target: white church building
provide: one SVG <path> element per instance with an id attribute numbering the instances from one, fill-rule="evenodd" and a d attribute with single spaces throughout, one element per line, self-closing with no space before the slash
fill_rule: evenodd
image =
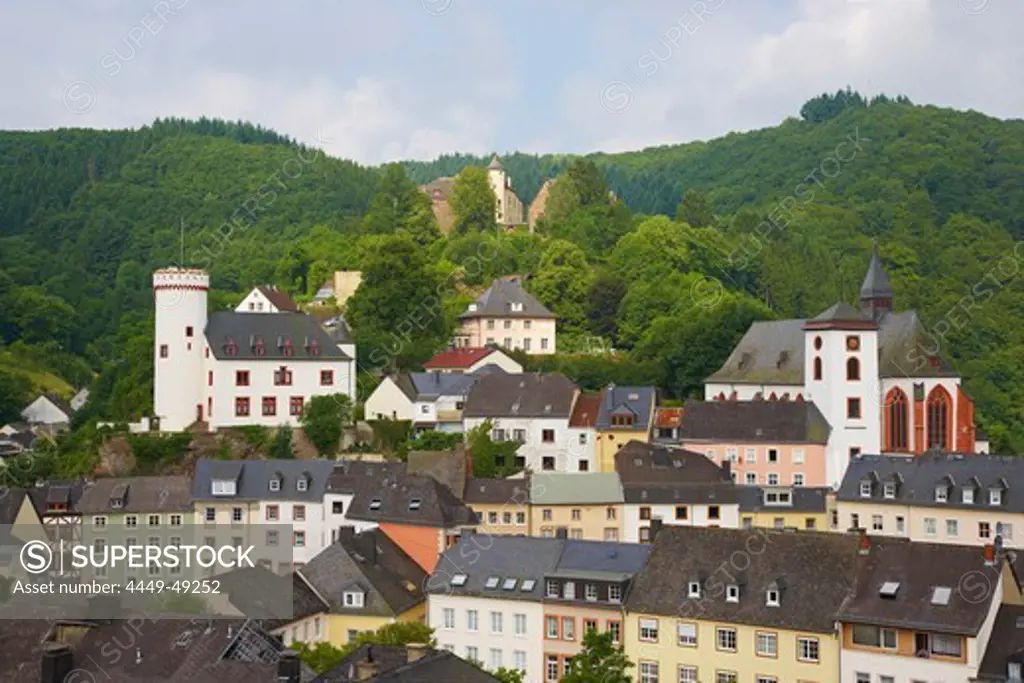
<path id="1" fill-rule="evenodd" d="M 211 429 L 247 425 L 274 427 L 282 425 L 296 426 L 304 404 L 315 395 L 344 394 L 355 400 L 355 345 L 343 320 L 326 329 L 314 318 L 298 310 L 283 291 L 270 287 L 257 287 L 233 310 L 208 313 L 209 274 L 197 269 L 166 268 L 154 272 L 153 281 L 156 308 L 154 354 L 154 412 L 162 431 L 182 431 L 197 422 L 204 423 Z"/>
<path id="2" fill-rule="evenodd" d="M 705 380 L 705 400 L 766 400 L 813 401 L 832 427 L 827 450 L 826 476 L 829 484 L 838 487 L 851 457 L 861 453 L 919 454 L 932 450 L 965 453 L 987 452 L 987 443 L 978 438 L 974 417 L 974 403 L 961 387 L 961 377 L 941 355 L 940 341 L 928 332 L 914 311 L 893 311 L 893 288 L 879 256 L 877 244 L 859 295 L 859 309 L 841 301 L 814 318 L 754 322 L 721 368 Z"/>

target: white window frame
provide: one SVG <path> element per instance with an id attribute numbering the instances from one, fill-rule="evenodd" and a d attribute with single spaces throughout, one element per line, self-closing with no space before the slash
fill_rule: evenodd
<path id="1" fill-rule="evenodd" d="M 638 640 L 642 642 L 658 642 L 659 636 L 659 620 L 655 618 L 641 618 L 638 622 Z"/>
<path id="2" fill-rule="evenodd" d="M 346 591 L 343 595 L 343 606 L 351 608 L 362 608 L 365 604 L 365 595 L 360 591 Z"/>
<path id="3" fill-rule="evenodd" d="M 696 647 L 698 644 L 698 625 L 694 622 L 677 622 L 677 645 L 685 647 Z"/>
<path id="4" fill-rule="evenodd" d="M 716 638 L 715 642 L 716 650 L 726 652 L 737 652 L 738 648 L 738 634 L 737 629 L 725 627 L 716 627 Z M 723 641 L 728 639 L 731 634 L 732 648 L 723 645 Z"/>

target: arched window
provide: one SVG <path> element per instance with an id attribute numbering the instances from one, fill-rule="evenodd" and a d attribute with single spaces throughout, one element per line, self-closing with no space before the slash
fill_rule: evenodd
<path id="1" fill-rule="evenodd" d="M 777 400 L 777 396 L 775 392 L 772 392 L 769 397 L 770 402 L 771 401 L 775 401 Z"/>
<path id="2" fill-rule="evenodd" d="M 952 445 L 951 423 L 952 411 L 952 401 L 950 395 L 941 385 L 936 385 L 929 394 L 926 405 L 927 411 L 927 449 L 937 448 L 941 450 L 949 450 Z"/>
<path id="3" fill-rule="evenodd" d="M 815 357 L 813 363 L 813 370 L 814 380 L 822 380 L 822 361 L 820 357 Z"/>
<path id="4" fill-rule="evenodd" d="M 723 401 L 727 398 L 724 392 L 720 392 L 718 396 L 717 395 L 716 400 Z"/>
<path id="5" fill-rule="evenodd" d="M 851 357 L 847 360 L 846 369 L 847 380 L 860 380 L 860 368 L 859 359 L 855 357 Z"/>
<path id="6" fill-rule="evenodd" d="M 897 387 L 892 389 L 888 394 L 885 401 L 883 421 L 884 447 L 886 451 L 906 451 L 909 447 L 908 399 L 905 393 Z"/>
<path id="7" fill-rule="evenodd" d="M 816 336 L 814 340 L 814 346 L 815 350 L 820 350 L 822 347 L 823 341 L 822 343 L 822 339 L 820 336 Z"/>

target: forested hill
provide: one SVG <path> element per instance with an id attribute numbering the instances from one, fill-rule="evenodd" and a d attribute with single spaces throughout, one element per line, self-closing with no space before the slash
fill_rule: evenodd
<path id="1" fill-rule="evenodd" d="M 10 419 L 30 391 L 43 387 L 63 392 L 92 383 L 94 398 L 86 417 L 134 419 L 150 411 L 152 359 L 152 269 L 181 262 L 183 225 L 185 264 L 207 267 L 213 276 L 212 309 L 227 306 L 255 283 L 274 283 L 307 300 L 334 269 L 362 269 L 368 278 L 345 312 L 355 330 L 363 369 L 412 369 L 445 343 L 459 311 L 493 276 L 532 272 L 531 291 L 560 316 L 559 348 L 579 352 L 614 345 L 617 355 L 567 355 L 544 362 L 540 369 L 565 371 L 590 389 L 604 382 L 658 384 L 672 400 L 700 394 L 701 379 L 715 370 L 753 319 L 814 316 L 840 299 L 854 303 L 875 236 L 894 284 L 897 309 L 916 308 L 945 356 L 960 370 L 996 449 L 1024 453 L 1024 290 L 1014 241 L 1024 235 L 1024 123 L 884 99 L 868 102 L 850 92 L 810 100 L 796 117 L 775 127 L 698 143 L 587 157 L 508 155 L 502 158 L 519 194 L 528 202 L 546 179 L 557 177 L 547 214 L 535 235 L 497 233 L 487 181 L 478 167 L 461 173 L 452 200 L 457 219 L 454 234 L 440 236 L 428 201 L 415 185 L 489 159 L 457 156 L 375 169 L 327 156 L 268 130 L 239 122 L 166 120 L 136 131 L 0 132 L 0 420 Z M 416 308 L 450 276 L 459 286 L 445 288 L 444 312 L 400 341 L 394 335 L 396 321 L 423 318 Z M 383 361 L 373 351 L 397 346 Z M 609 187 L 622 201 L 609 201 Z"/>
<path id="2" fill-rule="evenodd" d="M 957 211 L 1000 222 L 1018 237 L 1024 237 L 1024 120 L 1003 121 L 977 113 L 883 101 L 871 104 L 861 100 L 841 109 L 821 112 L 805 107 L 804 119 L 790 118 L 781 125 L 751 132 L 730 134 L 712 141 L 657 147 L 627 153 L 589 155 L 605 173 L 611 187 L 635 213 L 672 215 L 686 189 L 703 189 L 719 213 L 730 214 L 744 206 L 761 204 L 790 195 L 808 174 L 819 168 L 816 176 L 834 193 L 877 197 L 894 178 L 906 187 L 917 187 L 925 190 L 941 221 Z M 522 201 L 530 203 L 544 181 L 565 169 L 572 158 L 564 155 L 533 155 L 514 153 L 501 158 Z M 452 176 L 467 165 L 488 163 L 489 157 L 454 154 L 429 162 L 407 162 L 410 176 L 423 184 L 439 176 Z M 852 168 L 844 167 L 835 178 L 826 177 L 836 172 L 829 159 L 849 136 L 859 137 L 863 148 Z M 851 155 L 847 144 L 839 152 L 844 158 Z"/>

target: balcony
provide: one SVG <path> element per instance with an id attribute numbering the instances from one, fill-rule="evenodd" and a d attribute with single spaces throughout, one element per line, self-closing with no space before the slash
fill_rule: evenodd
<path id="1" fill-rule="evenodd" d="M 462 421 L 462 410 L 437 410 L 437 422 L 452 423 L 458 423 Z"/>

